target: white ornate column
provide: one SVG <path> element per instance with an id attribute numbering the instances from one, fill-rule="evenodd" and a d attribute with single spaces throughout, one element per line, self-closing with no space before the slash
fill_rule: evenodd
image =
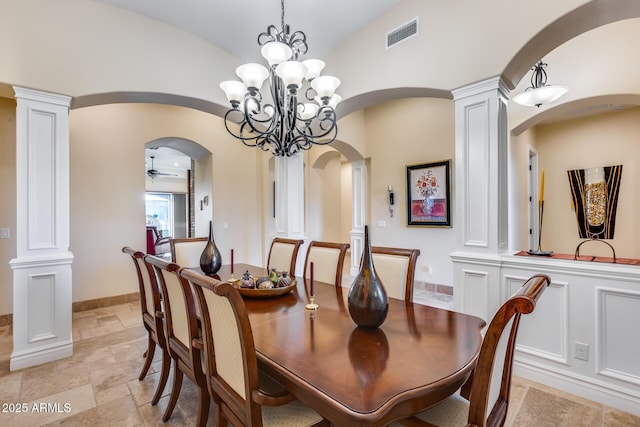
<path id="1" fill-rule="evenodd" d="M 276 214 L 275 223 L 275 233 L 277 237 L 296 239 L 305 239 L 304 202 L 304 161 L 302 153 L 298 153 L 290 157 L 275 157 Z M 306 252 L 306 243 L 300 249 L 298 255 L 298 259 L 303 259 Z M 303 269 L 303 262 L 298 262 L 296 270 L 298 275 L 302 275 Z"/>
<path id="2" fill-rule="evenodd" d="M 360 160 L 352 162 L 352 229 L 350 233 L 350 245 L 351 259 L 350 272 L 352 276 L 358 273 L 360 259 L 363 251 L 364 239 L 364 226 L 366 222 L 366 212 L 367 168 L 366 164 L 364 160 Z"/>
<path id="3" fill-rule="evenodd" d="M 508 90 L 499 76 L 453 90 L 455 105 L 455 200 L 456 250 L 451 256 L 454 266 L 454 309 L 478 315 L 486 319 L 490 318 L 500 301 L 500 274 L 501 263 L 499 254 L 508 248 L 507 192 L 508 145 L 506 104 L 508 99 Z"/>
<path id="4" fill-rule="evenodd" d="M 17 257 L 9 262 L 13 272 L 13 336 L 14 346 L 10 362 L 10 369 L 14 370 L 36 365 L 70 356 L 73 352 L 72 333 L 72 289 L 71 266 L 73 256 L 69 251 L 69 113 L 70 97 L 18 87 L 14 87 L 17 103 L 16 143 L 17 197 Z"/>

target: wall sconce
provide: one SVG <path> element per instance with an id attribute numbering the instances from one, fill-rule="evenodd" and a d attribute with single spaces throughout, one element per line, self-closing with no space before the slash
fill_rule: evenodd
<path id="1" fill-rule="evenodd" d="M 392 185 L 389 185 L 388 187 L 389 199 L 389 209 L 390 217 L 393 217 L 393 206 L 395 202 L 395 196 Z"/>

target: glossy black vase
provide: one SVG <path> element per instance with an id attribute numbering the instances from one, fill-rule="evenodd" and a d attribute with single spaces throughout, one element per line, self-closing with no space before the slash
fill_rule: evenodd
<path id="1" fill-rule="evenodd" d="M 208 275 L 212 275 L 218 272 L 221 266 L 222 262 L 221 254 L 216 245 L 213 237 L 212 220 L 209 223 L 209 235 L 207 243 L 201 255 L 200 260 L 200 266 L 204 274 Z"/>
<path id="2" fill-rule="evenodd" d="M 377 329 L 385 321 L 388 311 L 388 297 L 383 285 L 378 277 L 374 267 L 369 237 L 368 226 L 365 225 L 364 231 L 365 235 L 364 249 L 359 273 L 354 280 L 350 288 L 348 296 L 348 309 L 351 317 L 358 326 L 367 329 Z"/>

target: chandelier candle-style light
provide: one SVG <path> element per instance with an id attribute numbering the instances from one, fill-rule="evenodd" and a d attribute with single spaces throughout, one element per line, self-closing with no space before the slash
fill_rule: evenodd
<path id="1" fill-rule="evenodd" d="M 558 99 L 568 91 L 568 87 L 556 85 L 547 85 L 547 75 L 544 68 L 548 65 L 540 60 L 532 67 L 531 86 L 513 98 L 514 102 L 526 106 L 534 106 L 539 107 L 543 104 L 549 103 Z"/>
<path id="2" fill-rule="evenodd" d="M 281 21 L 282 27 L 280 31 L 273 25 L 268 26 L 267 31 L 259 34 L 258 41 L 263 57 L 268 61 L 268 67 L 255 63 L 248 63 L 238 67 L 235 72 L 242 81 L 224 81 L 220 85 L 232 107 L 225 115 L 225 126 L 228 132 L 248 146 L 256 146 L 265 151 L 271 151 L 274 156 L 293 156 L 301 150 L 309 150 L 313 144 L 327 145 L 337 137 L 337 131 L 335 107 L 342 98 L 334 92 L 341 82 L 338 78 L 330 76 L 319 76 L 326 63 L 318 59 L 298 60 L 308 49 L 305 33 L 298 31 L 290 33 L 289 26 L 284 24 L 284 0 L 281 0 Z M 269 78 L 269 90 L 261 91 L 264 81 Z M 302 93 L 305 99 L 299 102 L 298 93 Z"/>

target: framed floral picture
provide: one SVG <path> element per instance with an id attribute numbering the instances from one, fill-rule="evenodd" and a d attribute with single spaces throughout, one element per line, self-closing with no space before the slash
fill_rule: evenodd
<path id="1" fill-rule="evenodd" d="M 450 171 L 451 159 L 423 164 L 406 166 L 407 180 L 407 224 L 411 225 L 451 227 L 451 202 Z"/>

